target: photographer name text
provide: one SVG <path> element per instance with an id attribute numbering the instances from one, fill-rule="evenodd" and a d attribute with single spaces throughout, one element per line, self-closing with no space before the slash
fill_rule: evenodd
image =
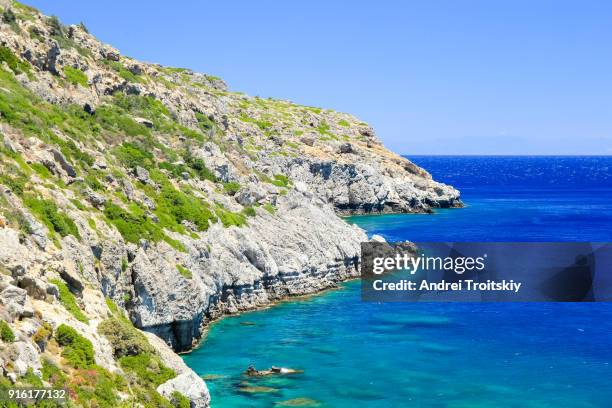
<path id="1" fill-rule="evenodd" d="M 402 279 L 396 282 L 386 282 L 382 280 L 374 280 L 371 285 L 375 291 L 467 291 L 504 291 L 518 293 L 523 283 L 510 280 L 492 281 L 494 280 L 480 281 L 470 280 L 468 279 L 451 282 L 444 281 L 432 282 L 426 280 L 422 280 L 418 283 L 414 281 Z"/>

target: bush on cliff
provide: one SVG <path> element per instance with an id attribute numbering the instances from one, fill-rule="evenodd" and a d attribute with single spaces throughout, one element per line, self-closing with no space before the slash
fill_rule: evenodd
<path id="1" fill-rule="evenodd" d="M 179 264 L 177 264 L 176 267 L 180 274 L 187 279 L 191 279 L 193 276 L 192 272 L 190 270 Z"/>
<path id="2" fill-rule="evenodd" d="M 14 333 L 6 321 L 2 320 L 0 320 L 0 340 L 7 343 L 13 342 L 15 339 Z"/>
<path id="3" fill-rule="evenodd" d="M 291 185 L 291 181 L 287 176 L 280 174 L 275 174 L 273 180 L 271 180 L 271 183 L 279 187 L 283 187 L 286 188 L 290 186 Z"/>
<path id="4" fill-rule="evenodd" d="M 204 160 L 200 158 L 196 158 L 187 153 L 184 158 L 186 164 L 192 169 L 196 172 L 200 179 L 215 182 L 218 180 L 212 171 L 206 167 Z"/>
<path id="5" fill-rule="evenodd" d="M 156 387 L 175 377 L 176 373 L 171 369 L 165 366 L 156 355 L 148 354 L 139 354 L 141 355 L 129 356 L 124 356 L 119 359 L 120 366 L 126 371 L 134 374 L 137 376 L 137 380 L 141 385 L 150 386 L 151 384 Z"/>
<path id="6" fill-rule="evenodd" d="M 120 358 L 126 356 L 132 356 L 145 353 L 153 353 L 154 350 L 143 334 L 133 327 L 131 323 L 124 318 L 112 317 L 102 322 L 98 327 L 98 332 L 106 337 L 111 344 L 115 358 Z"/>
<path id="7" fill-rule="evenodd" d="M 163 103 L 151 96 L 131 95 L 127 95 L 120 93 L 115 93 L 113 101 L 115 105 L 133 115 L 137 115 L 152 120 L 155 128 L 163 128 L 165 122 L 167 122 L 171 116 L 170 112 Z"/>
<path id="8" fill-rule="evenodd" d="M 174 391 L 171 395 L 170 399 L 175 408 L 189 408 L 191 407 L 191 403 L 189 399 L 178 391 Z"/>
<path id="9" fill-rule="evenodd" d="M 199 112 L 195 112 L 195 116 L 198 122 L 198 125 L 202 131 L 207 132 L 214 129 L 216 125 L 214 121 L 207 116 Z"/>
<path id="10" fill-rule="evenodd" d="M 129 242 L 136 243 L 142 238 L 155 242 L 162 240 L 164 235 L 160 228 L 154 224 L 143 214 L 134 214 L 112 203 L 105 205 L 104 213 L 108 220 L 115 225 L 118 230 L 125 240 Z"/>
<path id="11" fill-rule="evenodd" d="M 58 279 L 52 279 L 48 281 L 54 284 L 58 287 L 59 295 L 59 301 L 66 309 L 69 312 L 78 320 L 85 323 L 89 321 L 86 315 L 82 311 L 80 307 L 77 302 L 75 297 L 69 289 L 65 282 Z"/>
<path id="12" fill-rule="evenodd" d="M 224 191 L 229 195 L 232 196 L 234 195 L 240 190 L 241 186 L 238 182 L 232 181 L 223 184 Z"/>
<path id="13" fill-rule="evenodd" d="M 218 205 L 215 211 L 219 219 L 222 223 L 224 227 L 237 226 L 239 227 L 247 224 L 246 215 L 242 213 L 238 213 L 232 212 L 226 209 L 220 205 Z"/>
<path id="14" fill-rule="evenodd" d="M 141 135 L 146 136 L 150 134 L 150 133 L 147 127 L 137 122 L 129 115 L 128 115 L 115 106 L 106 104 L 98 107 L 95 112 L 94 116 L 99 125 L 106 129 L 122 132 L 129 136 L 136 136 Z"/>
<path id="15" fill-rule="evenodd" d="M 29 73 L 31 69 L 30 65 L 26 62 L 21 60 L 7 47 L 1 46 L 0 49 L 0 62 L 5 62 L 12 71 L 16 74 L 25 73 Z"/>
<path id="16" fill-rule="evenodd" d="M 50 231 L 58 233 L 62 238 L 70 234 L 79 239 L 81 238 L 77 227 L 73 220 L 64 212 L 59 210 L 54 202 L 50 200 L 36 198 L 31 196 L 29 196 L 24 199 L 24 203 L 30 210 Z"/>
<path id="17" fill-rule="evenodd" d="M 80 69 L 69 66 L 65 66 L 64 71 L 67 80 L 71 83 L 75 85 L 79 85 L 83 87 L 88 87 L 88 78 L 86 74 L 82 71 Z"/>
<path id="18" fill-rule="evenodd" d="M 52 362 L 46 358 L 42 358 L 42 379 L 47 382 L 57 387 L 62 387 L 67 383 L 67 378 L 64 372 Z"/>
<path id="19" fill-rule="evenodd" d="M 209 220 L 215 221 L 215 216 L 210 210 L 207 204 L 195 197 L 178 190 L 168 184 L 162 188 L 161 192 L 156 198 L 156 203 L 158 207 L 156 213 L 160 219 L 162 225 L 177 230 L 176 226 L 181 224 L 182 221 L 189 221 L 196 225 L 199 231 L 207 230 L 209 226 Z"/>
<path id="20" fill-rule="evenodd" d="M 93 346 L 91 341 L 82 336 L 73 328 L 64 324 L 62 324 L 57 328 L 55 337 L 59 345 L 63 347 L 62 355 L 73 368 L 87 368 L 95 364 Z"/>
<path id="21" fill-rule="evenodd" d="M 119 160 L 127 167 L 132 169 L 138 166 L 145 168 L 151 168 L 154 162 L 154 158 L 152 154 L 134 143 L 125 142 L 116 149 L 116 154 Z"/>
<path id="22" fill-rule="evenodd" d="M 103 63 L 109 67 L 117 73 L 120 77 L 129 82 L 134 83 L 142 82 L 141 78 L 126 68 L 118 61 L 113 61 L 105 60 Z"/>

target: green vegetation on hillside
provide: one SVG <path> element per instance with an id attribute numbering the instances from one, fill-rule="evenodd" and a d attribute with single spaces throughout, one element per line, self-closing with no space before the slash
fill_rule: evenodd
<path id="1" fill-rule="evenodd" d="M 91 341 L 82 336 L 73 328 L 62 323 L 56 330 L 55 337 L 59 345 L 63 347 L 62 355 L 73 368 L 87 368 L 95 364 L 93 346 Z"/>
<path id="2" fill-rule="evenodd" d="M 177 264 L 176 267 L 180 274 L 187 279 L 191 279 L 192 277 L 192 273 L 190 270 L 179 264 Z"/>
<path id="3" fill-rule="evenodd" d="M 284 188 L 290 187 L 291 183 L 291 181 L 287 176 L 280 174 L 275 174 L 273 180 L 271 180 L 271 183 L 279 187 L 286 187 Z"/>
<path id="4" fill-rule="evenodd" d="M 107 298 L 106 303 L 113 316 L 98 325 L 98 332 L 106 337 L 112 345 L 114 356 L 126 374 L 125 380 L 127 384 L 121 383 L 118 388 L 128 386 L 131 391 L 130 393 L 134 400 L 144 403 L 145 407 L 153 407 L 172 408 L 177 407 L 180 402 L 184 403 L 186 398 L 179 394 L 182 398 L 173 396 L 171 402 L 161 396 L 156 390 L 157 386 L 176 376 L 175 372 L 164 365 L 147 339 L 140 331 L 136 329 L 112 300 Z"/>
<path id="5" fill-rule="evenodd" d="M 72 293 L 65 282 L 58 279 L 52 279 L 48 281 L 54 284 L 58 287 L 59 293 L 59 300 L 64 307 L 78 320 L 85 323 L 88 323 L 88 319 L 82 311 L 76 300 L 75 296 Z"/>
<path id="6" fill-rule="evenodd" d="M 233 181 L 228 182 L 223 184 L 224 191 L 228 194 L 233 196 L 234 195 L 238 192 L 241 187 L 239 183 L 234 181 Z"/>
<path id="7" fill-rule="evenodd" d="M 5 320 L 0 320 L 0 340 L 7 343 L 13 342 L 15 339 L 14 333 Z"/>
<path id="8" fill-rule="evenodd" d="M 145 168 L 145 169 L 152 168 L 154 164 L 154 160 L 153 155 L 136 144 L 128 142 L 124 142 L 122 145 L 118 146 L 115 153 L 120 161 L 127 167 L 132 169 L 138 166 Z"/>
<path id="9" fill-rule="evenodd" d="M 77 227 L 73 220 L 64 212 L 59 210 L 54 202 L 49 200 L 26 196 L 24 203 L 37 218 L 52 232 L 57 232 L 62 238 L 68 235 L 72 235 L 78 239 L 81 238 Z"/>
<path id="10" fill-rule="evenodd" d="M 18 58 L 14 54 L 9 48 L 0 45 L 0 63 L 5 62 L 8 66 L 15 74 L 26 73 L 30 73 L 31 68 L 29 63 Z"/>
<path id="11" fill-rule="evenodd" d="M 65 66 L 64 71 L 67 80 L 71 83 L 75 85 L 79 85 L 83 87 L 87 87 L 88 83 L 88 77 L 84 72 L 79 69 L 70 66 Z"/>
<path id="12" fill-rule="evenodd" d="M 129 82 L 133 83 L 137 83 L 144 82 L 143 78 L 141 76 L 137 75 L 128 69 L 123 66 L 119 61 L 111 61 L 105 60 L 104 63 L 117 73 L 120 77 Z"/>

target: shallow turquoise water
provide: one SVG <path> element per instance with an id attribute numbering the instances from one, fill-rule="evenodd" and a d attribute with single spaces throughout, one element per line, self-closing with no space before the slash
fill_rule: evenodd
<path id="1" fill-rule="evenodd" d="M 337 407 L 610 407 L 612 399 L 612 307 L 607 304 L 537 304 L 411 303 L 374 304 L 360 302 L 359 282 L 355 281 L 327 294 L 225 319 L 213 325 L 202 346 L 183 358 L 200 375 L 216 375 L 216 379 L 207 380 L 215 407 L 263 407 L 280 406 L 288 400 L 310 402 L 312 406 Z M 611 241 L 612 221 L 612 158 L 538 159 L 512 158 L 416 158 L 416 162 L 431 171 L 437 179 L 446 179 L 462 189 L 468 209 L 440 211 L 435 215 L 408 215 L 350 218 L 370 232 L 382 234 L 388 239 L 438 240 L 557 241 L 587 240 Z M 304 370 L 303 374 L 254 380 L 240 375 L 250 363 L 261 369 L 276 365 Z"/>
<path id="2" fill-rule="evenodd" d="M 267 407 L 294 398 L 310 398 L 327 407 L 395 407 L 408 406 L 431 407 L 608 407 L 612 397 L 610 386 L 612 330 L 612 313 L 610 308 L 594 309 L 588 304 L 368 304 L 359 302 L 359 282 L 350 282 L 342 290 L 306 300 L 284 304 L 270 309 L 224 319 L 213 326 L 203 346 L 184 358 L 200 374 L 223 375 L 220 379 L 207 381 L 216 407 Z M 303 374 L 254 380 L 239 375 L 252 362 L 259 368 L 280 365 L 304 370 Z M 241 391 L 241 381 L 247 381 L 253 386 L 270 387 L 269 392 L 250 394 Z"/>

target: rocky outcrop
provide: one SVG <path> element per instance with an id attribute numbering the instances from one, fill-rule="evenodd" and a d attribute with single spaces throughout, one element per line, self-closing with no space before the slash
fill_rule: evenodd
<path id="1" fill-rule="evenodd" d="M 130 304 L 131 317 L 137 325 L 155 333 L 181 351 L 190 349 L 206 324 L 211 320 L 225 313 L 234 313 L 263 306 L 289 296 L 306 294 L 332 287 L 338 282 L 358 275 L 359 242 L 368 239 L 361 230 L 346 223 L 334 215 L 333 211 L 320 200 L 314 200 L 311 194 L 300 192 L 299 188 L 278 200 L 276 214 L 270 214 L 263 209 L 258 210 L 260 221 L 245 228 L 224 228 L 220 225 L 212 226 L 205 239 L 185 243 L 189 253 L 181 257 L 180 263 L 192 273 L 191 279 L 185 279 L 174 266 L 177 261 L 170 247 L 139 247 L 130 268 L 131 284 L 134 292 Z"/>
<path id="2" fill-rule="evenodd" d="M 159 393 L 169 399 L 171 399 L 174 392 L 178 392 L 190 399 L 192 408 L 204 408 L 209 406 L 210 398 L 207 388 L 202 378 L 195 374 L 192 370 L 180 374 L 174 378 L 160 385 L 157 389 Z"/>
<path id="3" fill-rule="evenodd" d="M 448 208 L 462 206 L 458 191 L 450 186 L 435 182 L 425 172 L 414 174 L 406 171 L 398 165 L 390 168 L 387 164 L 365 154 L 351 163 L 341 163 L 334 161 L 321 161 L 304 158 L 286 159 L 281 164 L 277 161 L 270 163 L 271 167 L 286 168 L 291 179 L 300 181 L 308 185 L 320 197 L 334 206 L 340 214 L 430 212 L 432 208 Z"/>

